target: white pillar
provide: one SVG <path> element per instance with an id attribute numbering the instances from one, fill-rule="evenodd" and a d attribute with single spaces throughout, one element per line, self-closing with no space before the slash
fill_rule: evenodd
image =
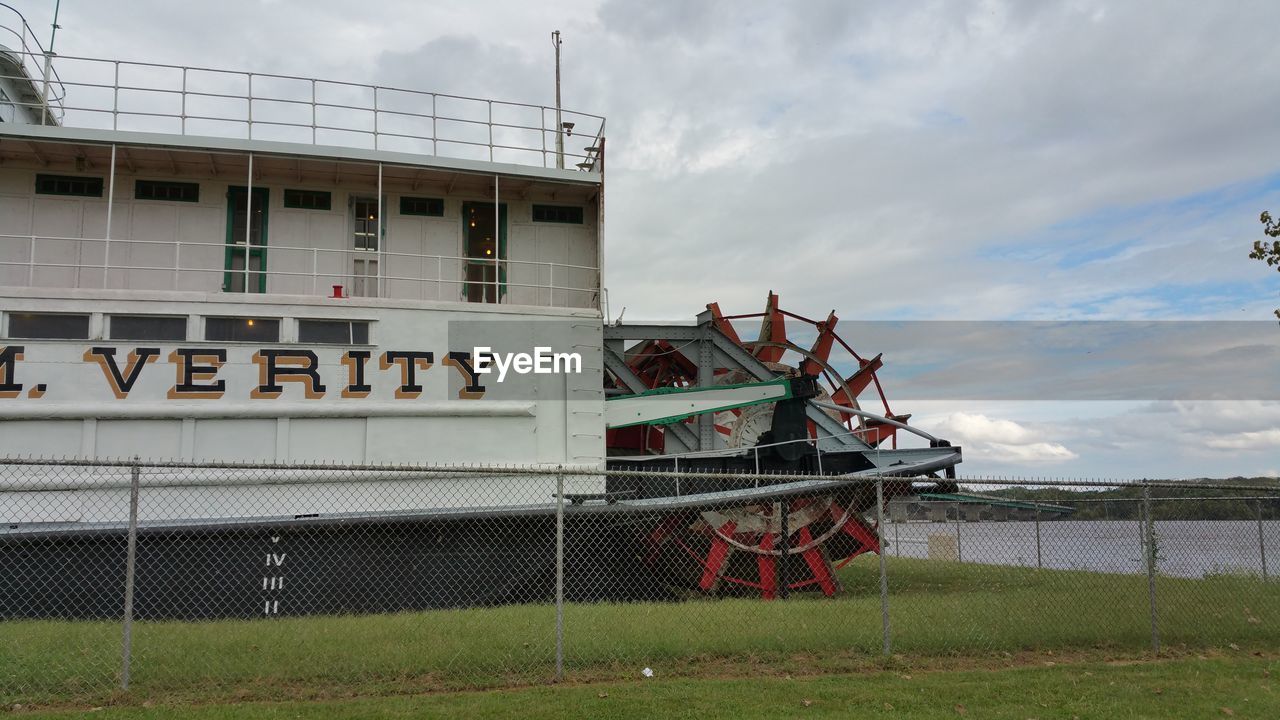
<path id="1" fill-rule="evenodd" d="M 116 169 L 117 146 L 113 143 L 111 147 L 111 156 L 108 180 L 108 190 L 106 220 L 106 228 L 104 242 L 103 289 L 109 288 L 109 257 L 111 244 L 114 196 L 114 189 Z"/>
<path id="2" fill-rule="evenodd" d="M 501 236 L 500 213 L 499 182 L 499 176 L 495 175 L 494 194 L 495 213 L 494 258 L 495 277 L 494 281 L 495 289 L 495 304 L 500 302 L 501 285 L 500 284 L 500 261 L 501 245 L 500 240 Z"/>
<path id="3" fill-rule="evenodd" d="M 377 198 L 378 208 L 375 235 L 377 242 L 377 275 L 375 296 L 383 297 L 382 284 L 384 257 L 384 247 L 386 240 L 383 231 L 385 221 L 383 197 L 383 164 L 379 162 L 377 168 Z"/>
<path id="4" fill-rule="evenodd" d="M 247 295 L 250 291 L 250 273 L 249 273 L 251 253 L 252 204 L 253 174 L 253 152 L 248 154 L 248 170 L 246 186 L 246 229 L 244 263 L 244 291 Z"/>

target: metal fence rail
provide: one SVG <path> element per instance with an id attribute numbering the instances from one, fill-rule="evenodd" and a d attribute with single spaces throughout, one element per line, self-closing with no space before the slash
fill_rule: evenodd
<path id="1" fill-rule="evenodd" d="M 601 116 L 551 107 L 317 78 L 62 55 L 56 57 L 64 78 L 55 77 L 48 107 L 67 126 L 362 147 L 422 154 L 598 172 L 606 119 Z M 20 62 L 39 65 L 49 59 L 40 49 L 24 47 L 7 51 Z M 35 109 L 47 107 L 42 98 L 31 100 L 14 99 L 14 105 Z M 33 78 L 18 74 L 0 75 L 2 79 L 30 82 Z M 566 139 L 564 152 L 556 151 L 556 138 Z M 575 136 L 581 144 L 569 146 Z"/>
<path id="2" fill-rule="evenodd" d="M 53 53 L 45 49 L 22 14 L 7 3 L 0 3 L 0 53 L 11 58 L 12 72 L 18 73 L 10 79 L 35 81 L 40 90 L 39 102 L 23 102 L 19 97 L 18 104 L 48 113 L 44 121 L 61 122 L 64 115 L 63 104 L 66 94 L 66 89 L 52 63 Z"/>
<path id="3" fill-rule="evenodd" d="M 9 459 L 0 463 L 0 696 L 6 704 L 102 697 L 120 686 L 144 693 L 180 692 L 208 684 L 229 687 L 272 681 L 316 684 L 411 677 L 442 688 L 553 680 L 576 673 L 630 676 L 644 668 L 674 674 L 709 657 L 758 661 L 772 657 L 974 653 L 1086 647 L 1145 653 L 1164 646 L 1271 645 L 1280 642 L 1280 586 L 1266 556 L 1280 544 L 1280 488 L 1275 485 L 960 480 L 957 486 L 935 479 L 619 472 L 588 468 L 305 465 Z"/>
<path id="4" fill-rule="evenodd" d="M 228 269 L 225 257 L 229 247 L 243 255 L 245 245 L 194 241 L 0 234 L 0 257 L 16 258 L 0 261 L 0 284 L 21 287 L 62 287 L 85 288 L 142 287 L 149 289 L 231 292 L 233 279 L 252 288 L 261 285 L 276 294 L 330 296 L 338 285 L 350 296 L 413 300 L 456 300 L 465 296 L 466 288 L 492 286 L 494 281 L 466 279 L 467 268 L 482 268 L 502 273 L 502 301 L 544 307 L 593 307 L 597 304 L 599 268 L 592 266 L 505 258 L 495 259 L 400 252 L 276 245 L 253 247 L 272 255 L 272 269 Z M 388 268 L 355 274 L 356 260 Z"/>

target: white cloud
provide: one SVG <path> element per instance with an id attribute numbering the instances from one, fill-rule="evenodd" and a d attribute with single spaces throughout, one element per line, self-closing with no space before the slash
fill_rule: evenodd
<path id="1" fill-rule="evenodd" d="M 1018 464 L 1026 466 L 1050 464 L 1077 459 L 1078 455 L 1060 443 L 1048 441 L 1038 432 L 1011 420 L 991 418 L 983 414 L 956 412 L 934 424 L 931 429 L 937 434 L 962 445 L 967 459 L 1004 464 Z"/>
<path id="2" fill-rule="evenodd" d="M 977 452 L 978 458 L 1000 463 L 1015 463 L 1025 465 L 1037 465 L 1062 462 L 1076 459 L 1080 456 L 1058 443 L 1037 442 L 1024 445 L 1013 445 L 1001 443 L 978 444 Z"/>
<path id="3" fill-rule="evenodd" d="M 1078 457 L 1052 463 L 1054 476 L 1122 479 L 1254 476 L 1276 476 L 1276 458 L 1280 455 L 1273 434 L 1280 425 L 1280 402 L 1153 402 L 970 401 L 965 404 L 965 415 L 983 415 L 988 421 L 953 422 L 952 403 L 939 401 L 895 402 L 895 412 L 915 412 L 911 423 L 964 447 L 963 473 L 974 475 L 1005 473 L 1036 475 L 1044 471 L 1044 463 L 1022 462 L 1010 451 L 990 447 L 1001 442 L 1001 419 L 1009 420 L 1026 432 L 1014 434 L 1024 443 L 1043 442 L 1060 445 Z M 989 431 L 973 433 L 978 444 L 962 439 L 954 430 L 971 428 Z"/>
<path id="4" fill-rule="evenodd" d="M 1035 435 L 1026 428 L 1010 420 L 993 419 L 981 414 L 958 412 L 950 415 L 940 424 L 940 428 L 952 435 L 965 441 L 997 442 L 1015 444 L 1026 444 L 1035 441 Z"/>
<path id="5" fill-rule="evenodd" d="M 1197 433 L 1225 433 L 1267 431 L 1280 426 L 1280 402 L 1256 401 L 1227 402 L 1207 401 L 1183 401 L 1173 403 L 1167 407 L 1174 417 L 1171 421 L 1178 428 Z"/>
<path id="6" fill-rule="evenodd" d="M 1270 448 L 1280 448 L 1280 428 L 1262 431 L 1246 432 L 1229 435 L 1219 435 L 1206 438 L 1205 445 L 1211 448 L 1221 450 L 1258 450 Z"/>

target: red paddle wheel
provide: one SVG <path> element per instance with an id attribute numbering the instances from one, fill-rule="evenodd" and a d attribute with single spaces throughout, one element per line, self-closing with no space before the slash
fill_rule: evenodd
<path id="1" fill-rule="evenodd" d="M 707 594 L 756 594 L 768 600 L 777 597 L 784 586 L 788 591 L 817 590 L 830 597 L 841 589 L 835 571 L 865 552 L 880 550 L 875 527 L 862 518 L 859 512 L 828 495 L 691 513 L 667 515 L 648 537 L 649 554 L 646 561 L 686 580 L 688 584 Z"/>
<path id="2" fill-rule="evenodd" d="M 708 594 L 756 594 L 769 600 L 786 591 L 816 590 L 830 596 L 841 590 L 835 571 L 865 552 L 880 552 L 875 525 L 862 516 L 875 508 L 874 488 L 867 488 L 706 510 L 675 511 L 659 517 L 645 537 L 647 561 L 684 585 Z M 884 417 L 905 423 L 910 415 L 893 415 L 877 374 L 883 365 L 881 355 L 863 357 L 835 331 L 839 321 L 834 312 L 818 321 L 779 308 L 778 295 L 769 292 L 764 312 L 724 316 L 716 302 L 708 305 L 714 327 L 780 376 L 805 374 L 819 378 L 819 399 L 861 411 L 860 398 L 871 389 Z M 686 357 L 683 345 L 664 340 L 645 341 L 627 350 L 625 363 L 650 388 L 696 386 L 698 375 L 695 350 Z M 766 404 L 715 413 L 715 427 L 726 448 L 751 448 L 771 426 L 775 406 Z M 609 431 L 608 446 L 616 453 L 662 453 L 665 444 L 662 426 L 644 425 Z M 828 413 L 869 446 L 897 448 L 897 427 L 833 409 Z M 713 375 L 717 385 L 757 381 L 739 369 L 716 367 Z M 831 354 L 839 347 L 857 364 L 853 372 L 845 376 L 832 365 Z M 743 340 L 734 324 L 760 318 L 756 340 Z M 793 337 L 813 338 L 806 349 L 789 339 L 788 321 Z M 818 437 L 813 421 L 808 423 L 809 437 Z M 910 492 L 906 484 L 894 487 L 899 492 Z"/>

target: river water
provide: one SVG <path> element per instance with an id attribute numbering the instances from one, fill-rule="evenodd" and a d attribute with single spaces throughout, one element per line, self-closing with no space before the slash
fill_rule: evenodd
<path id="1" fill-rule="evenodd" d="M 1157 570 L 1164 575 L 1193 578 L 1222 573 L 1263 575 L 1263 553 L 1270 578 L 1280 576 L 1280 521 L 1264 521 L 1260 529 L 1257 521 L 1156 521 Z M 887 557 L 929 558 L 932 545 L 934 558 L 976 563 L 1037 567 L 1037 522 L 888 522 L 886 526 Z M 1142 528 L 1138 520 L 1044 520 L 1039 523 L 1039 562 L 1041 567 L 1115 573 L 1145 573 Z"/>

